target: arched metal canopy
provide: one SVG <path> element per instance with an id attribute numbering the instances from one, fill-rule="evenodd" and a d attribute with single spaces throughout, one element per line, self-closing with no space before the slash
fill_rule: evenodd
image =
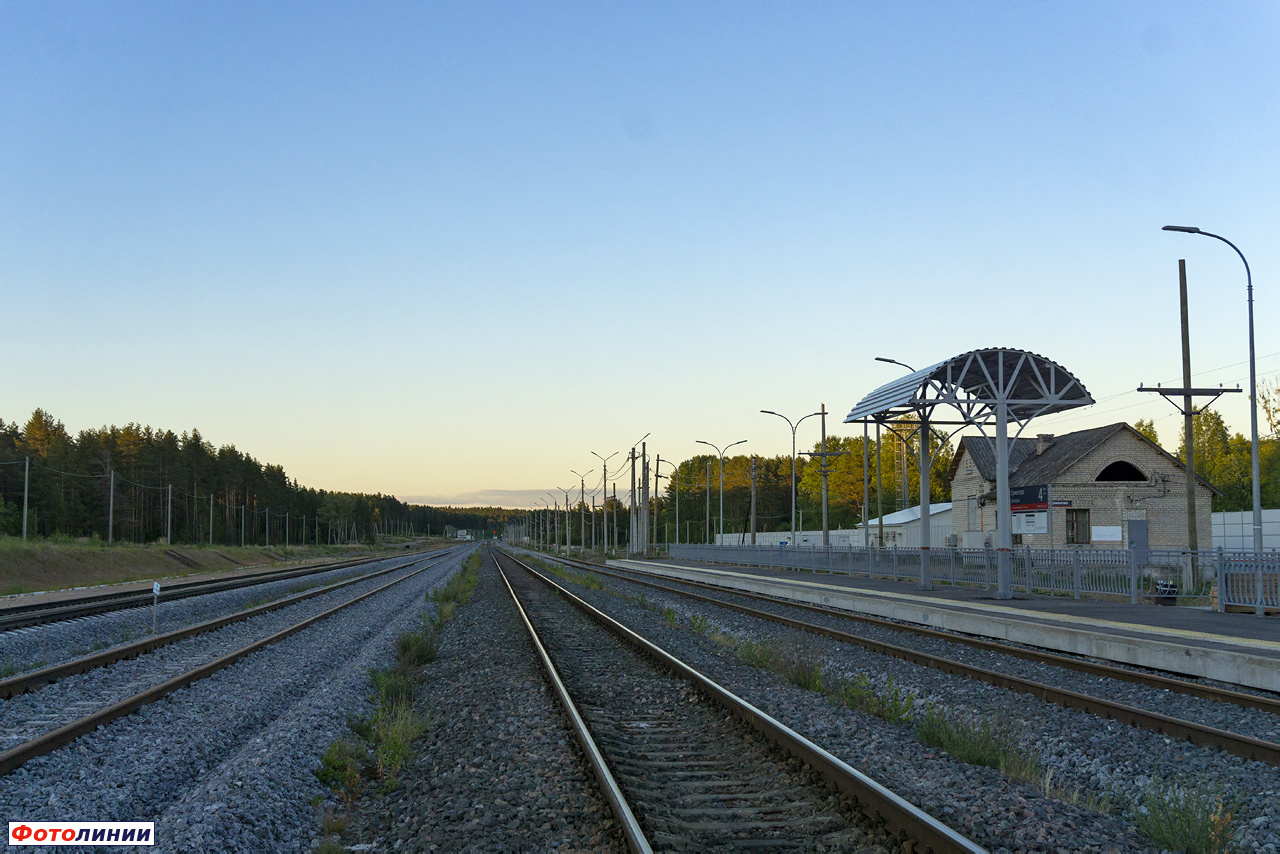
<path id="1" fill-rule="evenodd" d="M 985 434 L 984 426 L 995 424 L 994 450 L 997 461 L 998 598 L 1011 598 L 1011 523 L 1008 454 L 1008 422 L 1015 422 L 1020 434 L 1032 418 L 1094 403 L 1083 384 L 1062 366 L 1042 356 L 1027 351 L 1008 348 L 991 348 L 970 351 L 900 378 L 873 390 L 849 412 L 844 423 L 884 424 L 908 415 L 917 418 L 921 437 L 919 444 L 920 502 L 922 508 L 930 503 L 930 460 L 928 435 L 935 425 L 974 426 Z M 931 589 L 929 513 L 921 511 L 920 589 Z M 957 412 L 953 420 L 936 417 L 934 410 L 943 404 Z"/>
<path id="2" fill-rule="evenodd" d="M 1005 404 L 1009 418 L 1020 423 L 1034 417 L 1094 403 L 1093 399 L 1079 380 L 1062 366 L 1038 354 L 1010 348 L 991 348 L 970 351 L 897 379 L 874 390 L 860 401 L 844 419 L 845 423 L 886 422 L 909 415 L 928 415 L 939 405 L 948 404 L 958 412 L 958 420 L 945 420 L 929 417 L 931 424 L 972 425 L 981 426 L 995 420 L 999 404 Z"/>

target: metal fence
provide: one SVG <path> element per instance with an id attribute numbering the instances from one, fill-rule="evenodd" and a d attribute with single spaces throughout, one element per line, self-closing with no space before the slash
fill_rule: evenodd
<path id="1" fill-rule="evenodd" d="M 1249 608 L 1260 614 L 1280 608 L 1280 552 L 1248 552 L 1079 548 L 1063 549 L 1014 549 L 1012 553 L 1012 585 L 1015 590 L 1059 594 L 1127 597 L 1131 602 L 1154 601 L 1163 604 L 1205 605 L 1215 596 L 1221 606 Z M 669 547 L 670 558 L 912 581 L 921 577 L 921 560 L 928 560 L 933 582 L 997 587 L 997 552 L 992 549 L 935 548 L 931 549 L 800 546 L 673 544 Z"/>

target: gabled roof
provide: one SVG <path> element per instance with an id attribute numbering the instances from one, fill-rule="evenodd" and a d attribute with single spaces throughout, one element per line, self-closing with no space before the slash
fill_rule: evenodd
<path id="1" fill-rule="evenodd" d="M 1126 423 L 1118 422 L 1106 426 L 1055 436 L 1043 453 L 1035 455 L 1037 440 L 1022 438 L 1010 441 L 1010 487 L 1041 485 L 1052 482 L 1088 454 L 1122 432 L 1129 432 L 1159 452 L 1178 468 L 1185 468 L 1181 461 Z M 963 437 L 948 473 L 948 479 L 953 480 L 959 467 L 962 455 L 968 454 L 983 479 L 992 482 L 997 478 L 993 443 L 984 437 Z M 1216 494 L 1221 495 L 1221 491 L 1197 474 L 1197 480 Z"/>

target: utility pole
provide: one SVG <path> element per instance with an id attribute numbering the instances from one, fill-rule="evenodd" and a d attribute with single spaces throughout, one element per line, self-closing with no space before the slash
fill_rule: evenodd
<path id="1" fill-rule="evenodd" d="M 820 472 L 822 480 L 822 516 L 823 546 L 827 548 L 830 544 L 828 518 L 828 477 L 831 469 L 828 463 L 828 457 L 842 456 L 848 453 L 848 451 L 828 452 L 826 446 L 825 415 L 825 404 L 822 404 L 820 411 L 822 428 L 821 429 L 821 451 L 817 453 L 805 452 L 807 456 L 820 458 Z"/>
<path id="2" fill-rule="evenodd" d="M 660 470 L 660 466 L 661 460 L 660 455 L 655 455 L 655 461 L 653 473 L 653 518 L 652 525 L 653 531 L 652 538 L 656 555 L 660 539 L 659 534 L 660 512 L 660 485 L 659 481 L 661 477 Z"/>
<path id="3" fill-rule="evenodd" d="M 209 497 L 209 545 L 213 546 L 213 511 L 214 495 L 211 493 Z"/>
<path id="4" fill-rule="evenodd" d="M 639 538 L 643 545 L 643 553 L 644 557 L 649 557 L 649 490 L 647 444 L 642 441 L 641 446 L 641 472 L 640 523 Z"/>
<path id="5" fill-rule="evenodd" d="M 173 545 L 172 536 L 172 485 L 169 484 L 167 490 L 167 513 L 166 536 L 166 543 L 171 546 Z"/>
<path id="6" fill-rule="evenodd" d="M 631 486 L 629 512 L 629 531 L 628 554 L 635 554 L 636 531 L 637 525 L 636 490 L 635 465 L 636 461 L 635 448 L 633 447 L 630 452 Z"/>
<path id="7" fill-rule="evenodd" d="M 246 505 L 242 503 L 241 508 L 241 547 L 245 547 L 246 526 L 245 515 Z"/>
<path id="8" fill-rule="evenodd" d="M 1194 415 L 1208 406 L 1223 393 L 1239 393 L 1241 389 L 1211 388 L 1194 389 L 1191 385 L 1191 360 L 1189 338 L 1189 316 L 1185 259 L 1179 259 L 1179 272 L 1183 388 L 1171 389 L 1139 387 L 1138 391 L 1158 393 L 1172 404 L 1175 396 L 1182 397 L 1182 405 L 1179 409 L 1184 418 L 1184 445 L 1186 457 L 1186 491 L 1188 548 L 1191 553 L 1191 564 L 1184 568 L 1180 586 L 1188 592 L 1194 584 L 1195 570 L 1198 559 L 1198 531 L 1195 489 L 1196 482 L 1194 448 Z M 1212 399 L 1200 408 L 1194 406 L 1193 397 L 1206 396 Z"/>
<path id="9" fill-rule="evenodd" d="M 757 456 L 752 456 L 750 473 L 751 479 L 750 523 L 750 527 L 751 545 L 756 545 L 756 490 Z"/>
<path id="10" fill-rule="evenodd" d="M 25 457 L 24 474 L 23 515 L 22 536 L 24 543 L 27 539 L 28 515 L 29 478 L 30 466 L 29 455 Z"/>
<path id="11" fill-rule="evenodd" d="M 114 472 L 111 468 L 109 480 L 109 503 L 108 526 L 108 543 L 112 545 L 113 541 L 114 500 Z"/>

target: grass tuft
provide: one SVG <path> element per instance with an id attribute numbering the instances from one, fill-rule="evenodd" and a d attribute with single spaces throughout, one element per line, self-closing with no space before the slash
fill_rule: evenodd
<path id="1" fill-rule="evenodd" d="M 1221 793 L 1202 785 L 1193 785 L 1184 781 L 1174 782 L 1158 780 L 1152 780 L 1144 792 L 1138 809 L 1137 824 L 1139 829 L 1165 848 L 1195 854 L 1217 854 L 1228 851 L 1235 832 L 1235 806 L 1225 801 Z"/>
<path id="2" fill-rule="evenodd" d="M 735 650 L 739 659 L 750 666 L 765 669 L 772 669 L 777 658 L 775 644 L 770 642 L 737 641 Z"/>
<path id="3" fill-rule="evenodd" d="M 388 790 L 395 788 L 398 773 L 412 755 L 411 744 L 425 732 L 428 721 L 417 714 L 409 702 L 382 707 L 374 721 L 375 749 L 379 777 L 383 780 L 384 788 Z"/>
<path id="4" fill-rule="evenodd" d="M 838 681 L 830 687 L 829 694 L 832 698 L 852 709 L 874 715 L 892 723 L 904 723 L 909 719 L 915 706 L 915 696 L 899 688 L 891 675 L 883 689 L 877 689 L 866 674 L 859 673 L 850 681 Z"/>
<path id="5" fill-rule="evenodd" d="M 973 719 L 951 714 L 941 707 L 930 704 L 915 719 L 916 733 L 921 742 L 927 745 L 940 748 L 957 760 L 970 764 L 994 768 L 1015 779 L 1034 782 L 1044 778 L 1037 758 L 1018 744 L 1011 727 L 999 719 L 990 717 Z"/>

